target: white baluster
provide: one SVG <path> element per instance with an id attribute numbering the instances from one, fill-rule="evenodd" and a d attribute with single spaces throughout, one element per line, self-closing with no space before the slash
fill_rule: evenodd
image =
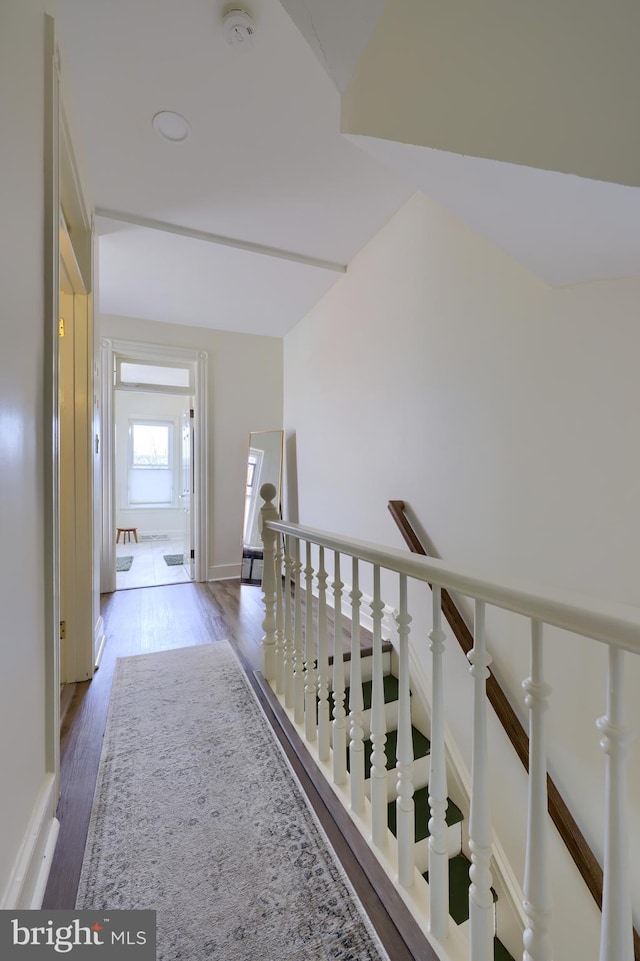
<path id="1" fill-rule="evenodd" d="M 551 907 L 551 900 L 548 876 L 547 847 L 547 773 L 544 718 L 551 689 L 544 681 L 542 625 L 539 621 L 532 620 L 530 676 L 522 684 L 526 694 L 525 702 L 529 710 L 529 764 L 527 841 L 523 889 L 525 898 L 523 904 L 527 922 L 523 937 L 524 950 L 523 961 L 552 961 L 552 950 L 548 931 Z"/>
<path id="2" fill-rule="evenodd" d="M 327 602 L 326 598 L 327 584 L 327 574 L 324 563 L 324 547 L 319 547 L 319 567 L 317 576 L 318 590 L 318 754 L 321 761 L 328 761 L 330 750 L 330 711 L 328 698 L 329 682 L 327 621 Z"/>
<path id="3" fill-rule="evenodd" d="M 334 580 L 332 585 L 334 594 L 334 635 L 333 658 L 333 694 L 334 698 L 333 719 L 333 780 L 338 786 L 345 783 L 347 774 L 346 759 L 347 749 L 346 726 L 344 667 L 342 632 L 342 590 L 344 585 L 340 578 L 340 553 L 334 552 Z"/>
<path id="4" fill-rule="evenodd" d="M 470 961 L 492 961 L 494 952 L 493 944 L 494 932 L 494 906 L 491 888 L 492 878 L 490 869 L 491 853 L 491 828 L 489 798 L 486 682 L 489 675 L 488 669 L 491 659 L 486 649 L 485 632 L 485 604 L 476 600 L 475 615 L 474 646 L 468 656 L 471 666 L 470 672 L 474 679 L 473 737 L 472 746 L 472 789 L 470 809 L 470 847 L 472 858 L 470 873 L 469 905 L 470 909 Z"/>
<path id="5" fill-rule="evenodd" d="M 446 636 L 441 627 L 441 587 L 434 585 L 432 589 L 433 627 L 429 634 L 432 657 L 432 698 L 429 782 L 429 801 L 430 809 L 429 832 L 429 898 L 430 910 L 429 929 L 438 940 L 443 940 L 448 936 L 449 926 L 449 855 L 447 841 L 446 813 L 448 802 L 445 744 L 443 657 Z"/>
<path id="6" fill-rule="evenodd" d="M 600 745 L 606 756 L 605 793 L 605 816 L 602 917 L 600 952 L 600 961 L 634 961 L 632 917 L 627 848 L 629 831 L 626 790 L 626 772 L 631 736 L 624 722 L 623 685 L 623 672 L 624 652 L 609 645 L 607 701 L 607 714 L 596 722 L 601 735 Z"/>
<path id="7" fill-rule="evenodd" d="M 396 808 L 398 855 L 398 882 L 405 887 L 411 887 L 414 881 L 415 813 L 415 806 L 413 798 L 414 788 L 412 779 L 413 757 L 410 704 L 409 659 L 409 638 L 411 618 L 408 613 L 407 600 L 407 575 L 400 575 L 398 626 L 399 660 L 399 695 L 398 718 L 397 765 L 398 772 Z"/>
<path id="8" fill-rule="evenodd" d="M 294 677 L 293 681 L 294 721 L 300 724 L 304 722 L 304 661 L 301 590 L 300 576 L 302 569 L 300 558 L 300 542 L 296 538 L 295 543 L 293 568 L 294 574 L 294 601 L 295 605 L 294 622 Z"/>
<path id="9" fill-rule="evenodd" d="M 266 527 L 266 522 L 279 519 L 278 510 L 272 502 L 277 493 L 274 484 L 265 484 L 261 487 L 260 494 L 264 501 L 261 511 L 261 516 L 263 547 L 263 569 L 262 586 L 265 614 L 262 624 L 265 633 L 262 642 L 263 675 L 270 683 L 275 681 L 275 673 L 276 621 L 274 611 L 276 600 L 275 567 L 275 548 L 276 532 Z"/>
<path id="10" fill-rule="evenodd" d="M 276 577 L 276 635 L 275 650 L 276 690 L 277 694 L 283 694 L 285 689 L 284 641 L 284 616 L 283 593 L 283 553 L 282 536 L 278 533 L 276 539 L 275 569 Z"/>
<path id="11" fill-rule="evenodd" d="M 293 633 L 292 596 L 293 561 L 291 551 L 291 538 L 287 536 L 285 542 L 285 554 L 284 617 L 284 634 L 283 657 L 285 706 L 290 709 L 293 707 L 294 696 L 293 692 L 294 688 Z"/>
<path id="12" fill-rule="evenodd" d="M 388 837 L 387 814 L 387 765 L 385 749 L 386 739 L 386 720 L 385 716 L 382 641 L 382 618 L 384 607 L 380 592 L 380 568 L 376 565 L 373 569 L 373 599 L 370 605 L 373 619 L 373 646 L 372 655 L 373 661 L 371 719 L 371 735 L 372 747 L 370 780 L 371 792 L 372 827 L 372 842 L 382 850 L 386 850 Z"/>
<path id="13" fill-rule="evenodd" d="M 307 741 L 316 741 L 316 712 L 317 708 L 316 699 L 316 657 L 314 633 L 313 594 L 312 589 L 314 572 L 311 559 L 311 544 L 308 540 L 306 544 L 305 589 L 306 604 L 305 609 L 305 686 L 304 700 L 305 720 L 305 736 Z"/>
<path id="14" fill-rule="evenodd" d="M 349 713 L 350 731 L 349 757 L 350 763 L 350 808 L 357 813 L 361 813 L 364 809 L 365 794 L 364 787 L 364 733 L 362 725 L 363 702 L 361 661 L 360 612 L 362 593 L 359 589 L 358 559 L 354 557 L 352 564 L 352 590 L 350 594 L 352 611 Z"/>

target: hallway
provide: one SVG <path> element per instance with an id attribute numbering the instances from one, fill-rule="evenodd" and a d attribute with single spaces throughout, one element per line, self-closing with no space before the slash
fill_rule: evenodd
<path id="1" fill-rule="evenodd" d="M 268 716 L 270 712 L 263 699 L 253 674 L 260 666 L 260 646 L 263 613 L 260 588 L 230 580 L 206 584 L 192 583 L 121 591 L 103 596 L 102 605 L 107 641 L 101 664 L 92 681 L 77 686 L 61 732 L 61 793 L 58 811 L 61 827 L 43 907 L 53 909 L 74 908 L 88 827 L 116 658 L 214 642 L 226 638 L 231 642 Z M 301 783 L 393 961 L 409 961 L 412 957 L 389 918 L 386 910 L 289 745 L 277 729 L 278 736 Z"/>
<path id="2" fill-rule="evenodd" d="M 61 790 L 58 812 L 61 828 L 43 907 L 70 909 L 74 906 L 87 832 L 116 658 L 212 642 L 228 635 L 228 628 L 222 615 L 224 588 L 218 591 L 222 602 L 215 603 L 207 585 L 188 583 L 119 591 L 102 596 L 102 611 L 107 639 L 100 666 L 92 681 L 78 684 L 61 730 Z M 237 631 L 245 640 L 245 648 L 250 649 L 248 638 L 254 636 L 259 640 L 260 623 L 259 590 L 243 591 L 242 604 L 234 597 L 232 603 L 247 613 L 246 631 Z M 259 653 L 256 640 L 251 660 L 255 664 Z"/>

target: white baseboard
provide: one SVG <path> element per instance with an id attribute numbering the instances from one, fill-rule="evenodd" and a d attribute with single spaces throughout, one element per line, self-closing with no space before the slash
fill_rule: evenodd
<path id="1" fill-rule="evenodd" d="M 239 561 L 237 564 L 221 565 L 210 567 L 208 571 L 208 581 L 213 581 L 229 579 L 239 579 L 241 574 L 241 565 Z"/>
<path id="2" fill-rule="evenodd" d="M 6 889 L 0 903 L 0 908 L 4 910 L 41 908 L 60 825 L 54 814 L 56 806 L 56 780 L 54 774 L 46 774 L 45 781 L 35 804 L 30 822 L 21 845 Z"/>

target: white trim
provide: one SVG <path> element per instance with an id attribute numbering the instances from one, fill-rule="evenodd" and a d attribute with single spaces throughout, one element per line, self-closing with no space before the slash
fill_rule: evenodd
<path id="1" fill-rule="evenodd" d="M 46 777 L 38 797 L 11 873 L 10 878 L 0 903 L 0 909 L 26 909 L 39 908 L 42 903 L 60 824 L 53 814 L 55 810 L 57 797 L 56 776 L 51 772 Z"/>
<path id="2" fill-rule="evenodd" d="M 58 332 L 60 277 L 60 219 L 59 160 L 60 138 L 60 59 L 55 37 L 55 22 L 51 16 L 45 15 L 44 69 L 45 77 L 44 198 L 44 320 L 43 421 L 45 458 L 44 501 L 44 542 L 45 562 L 44 596 L 45 718 L 45 764 L 54 780 L 54 792 L 58 791 L 60 766 L 60 573 L 59 550 L 59 373 Z"/>
<path id="3" fill-rule="evenodd" d="M 214 581 L 230 579 L 239 579 L 241 574 L 241 563 L 235 563 L 237 564 L 219 565 L 210 567 L 208 573 L 208 581 Z"/>
<path id="4" fill-rule="evenodd" d="M 208 556 L 208 381 L 207 376 L 208 354 L 203 351 L 103 337 L 101 344 L 102 471 L 103 497 L 101 552 L 101 592 L 115 591 L 115 493 L 114 460 L 115 427 L 114 416 L 114 362 L 118 355 L 133 361 L 157 361 L 171 364 L 171 360 L 191 367 L 194 378 L 195 441 L 194 466 L 195 487 L 194 496 L 194 522 L 195 580 L 201 582 L 209 579 Z M 164 392 L 160 386 L 157 391 Z"/>
<path id="5" fill-rule="evenodd" d="M 94 641 L 95 660 L 94 665 L 96 670 L 99 666 L 103 654 L 106 641 L 106 635 L 104 629 L 104 618 L 100 615 L 95 626 Z"/>
<path id="6" fill-rule="evenodd" d="M 232 238 L 145 217 L 103 208 L 96 208 L 96 216 L 145 228 L 169 233 L 205 242 L 243 250 L 339 273 L 346 273 L 347 269 L 346 265 L 324 260 L 298 253 L 238 239 Z"/>

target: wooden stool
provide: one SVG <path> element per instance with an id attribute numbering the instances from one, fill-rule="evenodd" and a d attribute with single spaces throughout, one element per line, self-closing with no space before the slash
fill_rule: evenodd
<path id="1" fill-rule="evenodd" d="M 123 536 L 123 543 L 131 540 L 131 534 L 133 534 L 136 543 L 138 543 L 137 527 L 118 527 L 117 530 L 116 543 L 119 543 L 121 533 Z"/>

